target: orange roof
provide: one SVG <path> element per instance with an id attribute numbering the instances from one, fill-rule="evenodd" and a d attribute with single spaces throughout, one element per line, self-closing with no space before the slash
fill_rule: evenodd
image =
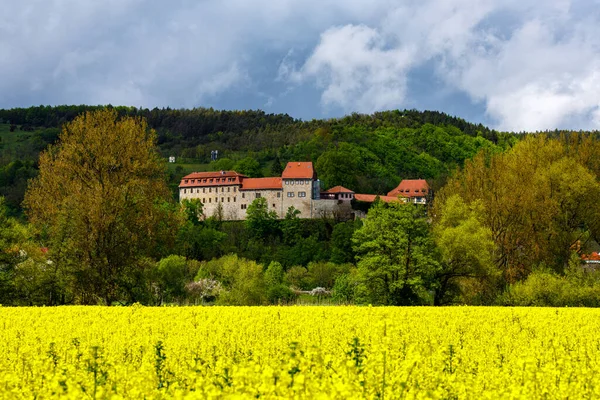
<path id="1" fill-rule="evenodd" d="M 282 178 L 276 177 L 269 177 L 265 178 L 245 178 L 242 182 L 242 186 L 240 190 L 249 190 L 272 189 L 282 189 Z"/>
<path id="2" fill-rule="evenodd" d="M 187 187 L 233 185 L 240 185 L 245 176 L 234 171 L 214 171 L 212 172 L 194 172 L 183 177 L 180 183 L 179 187 L 183 188 Z"/>
<path id="3" fill-rule="evenodd" d="M 405 197 L 421 197 L 425 196 L 429 193 L 430 189 L 425 179 L 408 180 L 406 179 L 401 181 L 399 185 L 394 189 L 388 193 L 388 196 L 396 196 L 401 195 Z"/>
<path id="4" fill-rule="evenodd" d="M 344 186 L 336 186 L 324 192 L 325 193 L 354 193 L 353 191 L 343 187 Z"/>
<path id="5" fill-rule="evenodd" d="M 183 179 L 214 178 L 219 177 L 226 177 L 245 176 L 234 171 L 210 171 L 208 172 L 194 172 L 183 177 Z"/>
<path id="6" fill-rule="evenodd" d="M 288 163 L 282 174 L 282 179 L 314 179 L 315 175 L 312 162 L 288 162 Z"/>
<path id="7" fill-rule="evenodd" d="M 581 259 L 583 260 L 587 260 L 592 261 L 592 260 L 596 261 L 600 261 L 600 254 L 596 252 L 592 252 L 591 254 L 585 254 L 581 255 Z"/>
<path id="8" fill-rule="evenodd" d="M 401 199 L 399 197 L 395 196 L 386 196 L 367 194 L 355 194 L 354 198 L 358 201 L 368 202 L 373 203 L 378 196 L 382 201 L 387 203 L 397 201 L 398 203 Z"/>

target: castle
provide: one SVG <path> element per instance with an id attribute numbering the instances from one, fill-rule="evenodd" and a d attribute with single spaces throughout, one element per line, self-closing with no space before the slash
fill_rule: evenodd
<path id="1" fill-rule="evenodd" d="M 289 207 L 293 207 L 300 211 L 299 218 L 337 217 L 346 219 L 355 217 L 357 213 L 352 207 L 352 200 L 367 202 L 373 202 L 377 196 L 356 194 L 352 191 L 341 186 L 337 186 L 325 191 L 321 191 L 321 183 L 317 178 L 312 162 L 289 162 L 283 172 L 281 177 L 251 178 L 233 171 L 201 172 L 192 173 L 182 178 L 179 188 L 179 199 L 199 199 L 202 203 L 205 216 L 219 215 L 226 220 L 245 220 L 247 207 L 257 198 L 265 198 L 269 211 L 274 211 L 280 219 L 284 218 Z M 424 180 L 411 181 L 403 180 L 400 185 L 386 196 L 378 196 L 384 201 L 409 201 L 424 204 L 430 193 L 430 189 Z M 406 182 L 417 182 L 410 185 L 402 184 Z"/>

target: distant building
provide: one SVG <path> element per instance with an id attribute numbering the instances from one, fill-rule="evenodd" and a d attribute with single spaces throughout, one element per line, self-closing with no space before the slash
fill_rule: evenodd
<path id="1" fill-rule="evenodd" d="M 170 156 L 169 159 L 169 163 L 175 163 L 175 156 Z"/>
<path id="2" fill-rule="evenodd" d="M 289 162 L 284 170 L 281 177 L 251 178 L 233 171 L 203 172 L 198 172 L 187 175 L 181 181 L 179 188 L 180 200 L 189 199 L 199 199 L 203 205 L 204 215 L 211 216 L 219 214 L 226 220 L 242 220 L 246 218 L 246 211 L 249 205 L 257 198 L 265 198 L 268 205 L 269 211 L 275 211 L 279 218 L 284 218 L 289 207 L 293 207 L 300 211 L 300 218 L 316 218 L 326 216 L 338 216 L 342 218 L 353 218 L 351 203 L 353 192 L 347 189 L 334 192 L 324 192 L 326 199 L 321 199 L 320 182 L 316 177 L 312 162 Z"/>
<path id="3" fill-rule="evenodd" d="M 426 180 L 422 179 L 410 180 L 406 179 L 401 181 L 398 186 L 387 194 L 389 196 L 398 198 L 398 196 L 404 198 L 406 202 L 411 202 L 417 204 L 426 204 L 431 201 L 432 192 Z"/>
<path id="4" fill-rule="evenodd" d="M 593 252 L 590 254 L 585 254 L 581 255 L 581 257 L 583 264 L 583 269 L 586 270 L 596 270 L 600 269 L 600 254 L 597 252 Z"/>
<path id="5" fill-rule="evenodd" d="M 352 209 L 353 201 L 372 203 L 377 198 L 385 202 L 402 201 L 425 205 L 431 197 L 431 191 L 425 180 L 403 180 L 397 188 L 385 195 L 360 194 L 339 185 L 325 191 L 321 191 L 321 183 L 317 178 L 312 162 L 289 162 L 282 173 L 282 177 L 251 178 L 233 171 L 196 172 L 183 177 L 179 186 L 179 199 L 199 199 L 202 203 L 205 216 L 219 215 L 225 220 L 245 220 L 248 206 L 257 198 L 265 198 L 270 211 L 275 211 L 279 219 L 284 218 L 290 206 L 298 210 L 301 218 L 335 217 L 341 219 L 348 219 L 365 216 L 365 210 L 360 211 Z"/>

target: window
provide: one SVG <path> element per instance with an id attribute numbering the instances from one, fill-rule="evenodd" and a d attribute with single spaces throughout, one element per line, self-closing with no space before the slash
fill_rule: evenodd
<path id="1" fill-rule="evenodd" d="M 223 194 L 225 192 L 225 188 L 223 186 L 222 191 Z"/>
<path id="2" fill-rule="evenodd" d="M 257 198 L 261 198 L 262 197 L 261 193 L 257 193 L 259 192 L 255 193 L 255 197 Z"/>
<path id="3" fill-rule="evenodd" d="M 281 197 L 281 193 L 279 192 L 277 192 L 277 198 L 280 198 Z"/>
<path id="4" fill-rule="evenodd" d="M 218 203 L 218 197 L 215 197 L 215 203 Z"/>
<path id="5" fill-rule="evenodd" d="M 236 198 L 234 195 L 233 200 L 235 202 L 236 202 Z"/>
<path id="6" fill-rule="evenodd" d="M 273 208 L 277 207 L 276 206 L 275 203 L 272 204 Z"/>
<path id="7" fill-rule="evenodd" d="M 186 194 L 187 193 L 185 188 L 184 190 L 183 188 L 183 193 Z"/>
<path id="8" fill-rule="evenodd" d="M 288 192 L 287 195 L 287 197 L 294 197 L 294 192 Z"/>
<path id="9" fill-rule="evenodd" d="M 212 177 L 210 180 L 209 178 L 209 182 L 212 183 L 213 181 Z"/>
<path id="10" fill-rule="evenodd" d="M 209 198 L 209 203 L 211 203 L 211 200 L 213 199 Z"/>
<path id="11" fill-rule="evenodd" d="M 186 180 L 183 182 L 187 184 L 188 182 L 188 180 Z"/>
<path id="12" fill-rule="evenodd" d="M 245 193 L 242 193 L 242 198 L 245 198 Z"/>
<path id="13" fill-rule="evenodd" d="M 290 181 L 286 180 L 284 181 L 287 186 L 289 183 L 289 182 Z"/>
<path id="14" fill-rule="evenodd" d="M 306 197 L 306 192 L 302 191 L 298 192 L 298 197 Z"/>
<path id="15" fill-rule="evenodd" d="M 242 204 L 241 207 L 241 209 L 247 209 L 247 205 L 246 204 Z"/>
<path id="16" fill-rule="evenodd" d="M 236 191 L 237 193 L 237 189 L 235 186 L 233 189 L 234 194 Z"/>
<path id="17" fill-rule="evenodd" d="M 206 188 L 203 188 L 203 193 L 206 193 Z"/>
<path id="18" fill-rule="evenodd" d="M 230 192 L 230 189 L 232 188 L 228 187 L 227 190 L 227 192 Z"/>
<path id="19" fill-rule="evenodd" d="M 290 180 L 290 184 L 293 185 L 294 183 L 294 181 L 292 180 Z"/>
<path id="20" fill-rule="evenodd" d="M 223 196 L 221 199 L 221 202 L 224 202 L 225 200 L 225 199 Z"/>
<path id="21" fill-rule="evenodd" d="M 204 204 L 206 202 L 206 198 L 203 198 L 202 201 Z"/>
<path id="22" fill-rule="evenodd" d="M 212 188 L 209 188 L 209 193 L 213 192 L 212 191 Z"/>
<path id="23" fill-rule="evenodd" d="M 301 183 L 299 182 L 301 181 L 297 180 L 295 181 L 297 185 Z"/>

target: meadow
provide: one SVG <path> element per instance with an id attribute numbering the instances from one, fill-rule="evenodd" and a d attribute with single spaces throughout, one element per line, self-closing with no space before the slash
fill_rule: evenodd
<path id="1" fill-rule="evenodd" d="M 508 398 L 599 398 L 600 391 L 600 309 L 483 308 L 467 307 L 440 308 L 332 307 L 171 307 L 152 308 L 134 305 L 130 307 L 112 307 L 0 308 L 0 398 L 20 399 L 71 398 L 76 399 L 203 398 L 389 398 L 481 399 Z"/>

